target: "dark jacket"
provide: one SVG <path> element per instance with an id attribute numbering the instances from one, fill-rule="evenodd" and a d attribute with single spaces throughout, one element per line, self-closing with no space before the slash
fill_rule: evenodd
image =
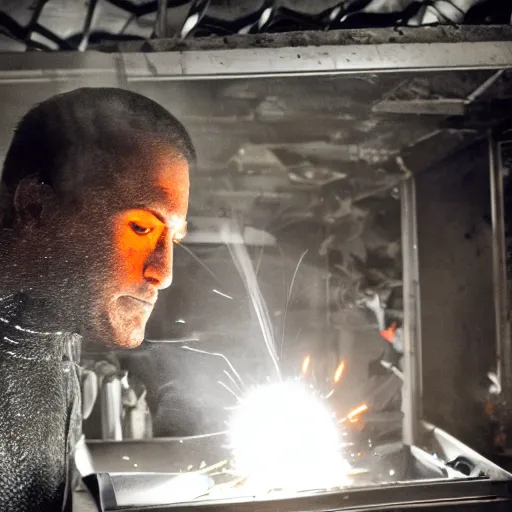
<path id="1" fill-rule="evenodd" d="M 40 309 L 37 302 L 22 294 L 0 297 L 0 510 L 4 512 L 53 511 L 70 510 L 73 467 L 73 449 L 80 433 L 81 419 L 79 368 L 77 364 L 80 348 L 80 336 L 60 332 L 56 329 L 47 330 L 47 318 L 40 318 Z"/>

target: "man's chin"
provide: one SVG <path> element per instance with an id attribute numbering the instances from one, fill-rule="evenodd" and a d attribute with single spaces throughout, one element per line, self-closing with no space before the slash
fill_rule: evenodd
<path id="1" fill-rule="evenodd" d="M 136 348 L 140 346 L 144 339 L 144 331 L 135 330 L 137 331 L 117 333 L 119 334 L 111 338 L 106 344 L 108 347 L 116 349 L 131 349 Z"/>
<path id="2" fill-rule="evenodd" d="M 118 340 L 117 346 L 118 348 L 131 349 L 136 348 L 140 346 L 144 340 L 144 331 L 140 332 L 135 332 L 125 340 Z"/>
<path id="3" fill-rule="evenodd" d="M 144 329 L 134 329 L 130 331 L 126 330 L 119 330 L 107 329 L 101 330 L 96 329 L 83 334 L 84 341 L 84 345 L 99 350 L 126 349 L 132 349 L 140 346 L 144 339 Z"/>
<path id="4" fill-rule="evenodd" d="M 110 347 L 125 349 L 136 348 L 142 343 L 144 339 L 146 323 L 151 313 L 152 307 L 138 300 L 128 296 L 122 296 L 113 302 L 108 311 L 108 325 L 105 323 L 105 328 L 110 331 L 111 335 L 107 343 Z"/>

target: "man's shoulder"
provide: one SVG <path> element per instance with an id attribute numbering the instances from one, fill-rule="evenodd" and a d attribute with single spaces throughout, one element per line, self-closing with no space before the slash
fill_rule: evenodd
<path id="1" fill-rule="evenodd" d="M 61 337 L 72 340 L 73 343 L 77 343 L 79 336 L 65 331 L 60 324 L 59 315 L 59 311 L 53 311 L 48 305 L 47 301 L 43 299 L 33 297 L 25 292 L 22 291 L 14 293 L 0 295 L 0 327 L 9 328 L 27 335 L 51 337 Z"/>
<path id="2" fill-rule="evenodd" d="M 20 293 L 15 293 L 0 295 L 0 312 L 2 316 L 2 323 L 10 322 L 16 319 L 20 314 L 22 310 L 28 306 L 29 298 L 24 292 L 18 292 Z"/>

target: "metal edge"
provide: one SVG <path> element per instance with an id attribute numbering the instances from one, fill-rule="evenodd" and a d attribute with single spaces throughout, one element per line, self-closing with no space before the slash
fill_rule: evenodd
<path id="1" fill-rule="evenodd" d="M 503 482 L 493 482 L 483 479 L 468 479 L 459 481 L 435 482 L 429 481 L 369 487 L 354 488 L 333 492 L 279 499 L 261 499 L 247 498 L 239 500 L 210 501 L 206 502 L 197 501 L 170 505 L 126 508 L 121 507 L 110 510 L 123 511 L 188 512 L 193 508 L 194 512 L 273 512 L 277 511 L 281 512 L 341 510 L 385 510 L 389 508 L 393 510 L 401 510 L 405 508 L 416 508 L 422 505 L 442 504 L 446 505 L 469 501 L 473 503 L 486 500 L 511 502 L 512 496 L 509 486 Z"/>
<path id="2" fill-rule="evenodd" d="M 497 481 L 501 481 L 512 482 L 512 474 L 503 469 L 443 430 L 428 422 L 423 421 L 422 426 L 424 433 L 425 444 L 429 450 L 433 450 L 435 454 L 445 462 L 451 461 L 462 455 L 469 459 L 473 463 L 480 466 L 484 471 L 488 472 L 490 478 Z"/>
<path id="3" fill-rule="evenodd" d="M 455 43 L 424 43 L 351 45 L 306 47 L 257 48 L 202 51 L 139 53 L 62 52 L 50 53 L 12 53 L 0 54 L 0 83 L 39 82 L 60 81 L 75 77 L 119 74 L 120 70 L 125 73 L 127 82 L 168 80 L 317 75 L 338 75 L 371 72 L 388 72 L 499 69 L 512 67 L 512 41 L 495 41 L 489 42 Z"/>
<path id="4" fill-rule="evenodd" d="M 166 444 L 174 442 L 177 443 L 181 443 L 189 441 L 194 441 L 200 439 L 208 439 L 208 438 L 225 436 L 229 431 L 222 431 L 206 434 L 199 434 L 194 436 L 176 437 L 163 437 L 144 439 L 126 439 L 118 441 L 99 439 L 86 439 L 86 445 L 92 445 L 111 444 L 115 446 L 121 446 L 123 443 L 128 445 L 133 444 L 137 445 L 144 444 Z"/>
<path id="5" fill-rule="evenodd" d="M 401 183 L 401 219 L 402 241 L 403 275 L 404 325 L 403 323 L 404 343 L 403 368 L 404 380 L 402 391 L 402 409 L 404 414 L 403 425 L 403 444 L 411 446 L 421 444 L 422 430 L 420 422 L 422 418 L 422 383 L 421 322 L 418 257 L 417 220 L 415 182 L 414 176 L 410 176 Z"/>
<path id="6" fill-rule="evenodd" d="M 467 478 L 467 476 L 460 472 L 448 466 L 440 459 L 434 455 L 417 446 L 410 446 L 411 454 L 426 467 L 433 467 L 437 469 L 446 473 L 448 479 L 461 478 Z"/>
<path id="7" fill-rule="evenodd" d="M 505 224 L 504 189 L 500 148 L 503 141 L 498 141 L 496 134 L 489 130 L 488 137 L 490 194 L 492 225 L 493 286 L 494 292 L 494 300 L 496 337 L 497 375 L 506 404 L 510 398 L 512 383 L 512 344 L 509 320 L 508 287 L 506 255 Z"/>
<path id="8" fill-rule="evenodd" d="M 512 42 L 486 42 L 458 44 L 454 43 L 354 45 L 298 48 L 286 47 L 271 49 L 263 48 L 201 51 L 123 54 L 128 81 L 162 80 L 177 78 L 203 78 L 252 77 L 291 76 L 325 74 L 350 74 L 370 71 L 375 72 L 417 71 L 452 69 L 499 69 L 512 66 Z"/>

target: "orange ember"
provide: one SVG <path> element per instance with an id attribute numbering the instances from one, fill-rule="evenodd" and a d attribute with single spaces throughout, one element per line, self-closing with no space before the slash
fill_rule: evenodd
<path id="1" fill-rule="evenodd" d="M 334 377 L 334 382 L 337 383 L 338 383 L 342 376 L 344 372 L 345 366 L 345 361 L 341 361 L 338 366 L 335 372 Z"/>

